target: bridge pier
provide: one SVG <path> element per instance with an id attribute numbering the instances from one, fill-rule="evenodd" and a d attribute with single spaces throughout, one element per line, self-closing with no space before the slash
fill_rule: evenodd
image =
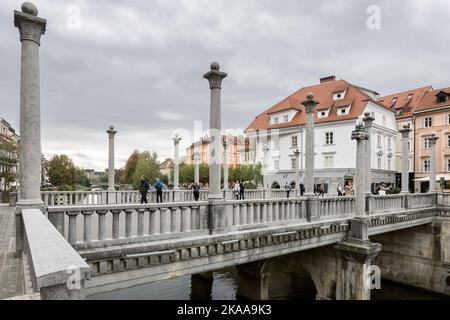
<path id="1" fill-rule="evenodd" d="M 191 276 L 191 300 L 212 300 L 212 288 L 214 280 L 213 273 L 211 272 L 204 272 L 206 273 L 195 274 Z"/>
<path id="2" fill-rule="evenodd" d="M 374 263 L 380 267 L 382 278 L 396 283 L 424 290 L 443 295 L 450 296 L 450 216 L 438 218 L 431 224 L 375 236 L 374 239 L 383 245 L 383 250 L 375 260 Z"/>

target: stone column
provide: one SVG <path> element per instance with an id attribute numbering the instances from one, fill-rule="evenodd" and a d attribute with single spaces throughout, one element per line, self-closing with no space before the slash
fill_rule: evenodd
<path id="1" fill-rule="evenodd" d="M 429 192 L 431 193 L 435 193 L 436 191 L 436 145 L 438 138 L 438 137 L 434 135 L 427 139 L 429 139 L 430 149 L 431 147 L 430 154 L 430 171 L 429 178 L 430 176 Z"/>
<path id="2" fill-rule="evenodd" d="M 365 147 L 366 160 L 365 167 L 365 193 L 370 195 L 371 193 L 371 180 L 372 182 L 371 175 L 372 166 L 371 159 L 372 159 L 371 152 L 371 143 L 372 145 L 371 138 L 371 131 L 372 123 L 375 119 L 376 118 L 372 117 L 370 112 L 366 112 L 364 115 L 363 122 L 364 120 L 364 126 L 368 136 L 364 143 Z"/>
<path id="3" fill-rule="evenodd" d="M 108 130 L 106 131 L 108 135 L 109 139 L 109 148 L 108 169 L 108 191 L 115 191 L 114 184 L 115 186 L 114 176 L 115 178 L 115 167 L 114 152 L 115 154 L 114 147 L 114 139 L 115 135 L 117 132 L 114 128 L 113 126 L 110 126 Z"/>
<path id="4" fill-rule="evenodd" d="M 228 162 L 228 146 L 229 148 L 228 142 L 228 138 L 226 135 L 224 141 L 223 139 L 224 157 L 224 183 L 223 188 L 224 190 L 228 190 L 229 171 Z"/>
<path id="5" fill-rule="evenodd" d="M 402 189 L 401 193 L 408 194 L 409 192 L 409 152 L 408 147 L 409 135 L 412 130 L 411 130 L 409 125 L 405 125 L 400 131 L 402 135 L 402 180 L 401 185 L 402 183 Z"/>
<path id="6" fill-rule="evenodd" d="M 299 157 L 301 153 L 297 148 L 294 152 L 296 168 L 295 169 L 295 179 L 294 179 L 296 183 L 296 188 L 300 189 L 300 176 L 299 161 Z M 298 178 L 298 182 L 297 180 Z"/>
<path id="7" fill-rule="evenodd" d="M 314 99 L 314 94 L 310 92 L 307 96 L 307 100 L 301 103 L 305 106 L 307 119 L 306 128 L 305 158 L 305 195 L 309 196 L 314 195 L 313 189 L 314 185 L 314 124 L 314 120 L 315 106 L 320 102 Z"/>
<path id="8" fill-rule="evenodd" d="M 264 156 L 263 163 L 263 179 L 264 189 L 267 188 L 268 188 L 268 183 L 267 179 L 268 173 L 268 154 L 270 149 L 267 144 L 264 144 L 263 149 L 263 158 Z"/>
<path id="9" fill-rule="evenodd" d="M 222 151 L 221 142 L 221 88 L 222 80 L 228 75 L 225 73 L 220 71 L 220 65 L 216 62 L 211 63 L 211 71 L 202 76 L 209 81 L 211 93 L 210 100 L 210 134 L 211 138 L 210 149 L 209 187 L 210 188 L 209 197 L 211 199 L 222 199 L 223 197 L 221 191 L 221 156 L 222 158 L 221 149 Z"/>
<path id="10" fill-rule="evenodd" d="M 40 193 L 41 179 L 41 126 L 40 103 L 40 82 L 39 51 L 41 35 L 45 33 L 46 27 L 46 20 L 38 17 L 38 9 L 32 4 L 26 1 L 22 6 L 22 12 L 14 11 L 14 25 L 19 29 L 21 45 L 21 71 L 20 94 L 20 133 L 21 137 L 20 142 L 19 160 L 20 166 L 19 174 L 20 190 L 20 196 L 17 205 L 19 208 L 42 207 L 43 203 Z"/>
<path id="11" fill-rule="evenodd" d="M 181 137 L 177 134 L 172 138 L 174 142 L 174 190 L 178 190 L 179 188 L 179 142 L 181 141 Z"/>
<path id="12" fill-rule="evenodd" d="M 367 141 L 368 135 L 363 126 L 362 123 L 358 123 L 355 130 L 352 132 L 351 139 L 356 140 L 357 144 L 356 153 L 356 174 L 355 181 L 354 185 L 356 189 L 355 210 L 356 216 L 365 216 L 365 210 L 365 173 L 366 155 L 364 141 Z"/>
<path id="13" fill-rule="evenodd" d="M 198 184 L 199 184 L 200 174 L 200 156 L 198 152 L 195 152 L 193 157 L 194 161 L 194 170 L 195 168 L 194 177 L 194 182 Z"/>

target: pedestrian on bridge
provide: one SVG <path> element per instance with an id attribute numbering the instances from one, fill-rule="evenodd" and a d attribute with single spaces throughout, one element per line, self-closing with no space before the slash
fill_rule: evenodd
<path id="1" fill-rule="evenodd" d="M 146 177 L 142 175 L 140 179 L 141 181 L 141 183 L 139 191 L 141 195 L 141 204 L 146 203 L 148 203 L 147 198 L 147 194 L 149 190 L 150 186 L 149 181 Z"/>
<path id="2" fill-rule="evenodd" d="M 245 200 L 245 195 L 244 197 L 245 191 L 245 189 L 244 182 L 242 182 L 238 181 L 239 189 L 240 196 L 239 197 L 240 200 Z"/>
<path id="3" fill-rule="evenodd" d="M 164 185 L 160 179 L 157 179 L 157 181 L 155 185 L 156 192 L 157 198 L 157 203 L 162 203 L 163 201 L 162 197 Z"/>
<path id="4" fill-rule="evenodd" d="M 287 198 L 289 198 L 291 190 L 291 187 L 286 181 L 285 188 L 287 194 Z"/>
<path id="5" fill-rule="evenodd" d="M 192 186 L 192 188 L 194 196 L 194 200 L 197 201 L 199 200 L 200 192 L 200 185 L 198 183 L 194 183 Z"/>
<path id="6" fill-rule="evenodd" d="M 303 196 L 305 192 L 305 187 L 303 183 L 300 183 L 299 188 L 300 188 L 300 192 L 301 196 Z"/>
<path id="7" fill-rule="evenodd" d="M 232 191 L 236 198 L 236 200 L 239 200 L 240 191 L 240 187 L 238 181 L 234 182 L 232 190 Z"/>

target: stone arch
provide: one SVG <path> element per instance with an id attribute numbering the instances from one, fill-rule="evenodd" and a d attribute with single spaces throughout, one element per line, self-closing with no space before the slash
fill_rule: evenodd
<path id="1" fill-rule="evenodd" d="M 274 181 L 271 186 L 272 189 L 279 189 L 281 188 L 280 184 L 276 181 Z"/>
<path id="2" fill-rule="evenodd" d="M 295 188 L 296 186 L 296 182 L 293 180 L 292 180 L 289 185 L 290 185 L 291 188 Z"/>
<path id="3" fill-rule="evenodd" d="M 260 271 L 260 295 L 262 300 L 277 300 L 281 299 L 312 300 L 316 299 L 318 290 L 310 272 L 300 264 L 296 263 L 296 259 L 292 260 L 293 256 L 283 256 L 266 260 L 262 265 Z"/>

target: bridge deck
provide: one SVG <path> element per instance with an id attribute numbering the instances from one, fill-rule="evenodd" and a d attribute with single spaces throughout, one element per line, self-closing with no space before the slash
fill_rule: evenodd
<path id="1" fill-rule="evenodd" d="M 25 295 L 24 277 L 23 276 L 22 259 L 14 257 L 15 237 L 15 217 L 13 208 L 0 205 L 0 299 L 12 298 L 13 297 Z"/>

